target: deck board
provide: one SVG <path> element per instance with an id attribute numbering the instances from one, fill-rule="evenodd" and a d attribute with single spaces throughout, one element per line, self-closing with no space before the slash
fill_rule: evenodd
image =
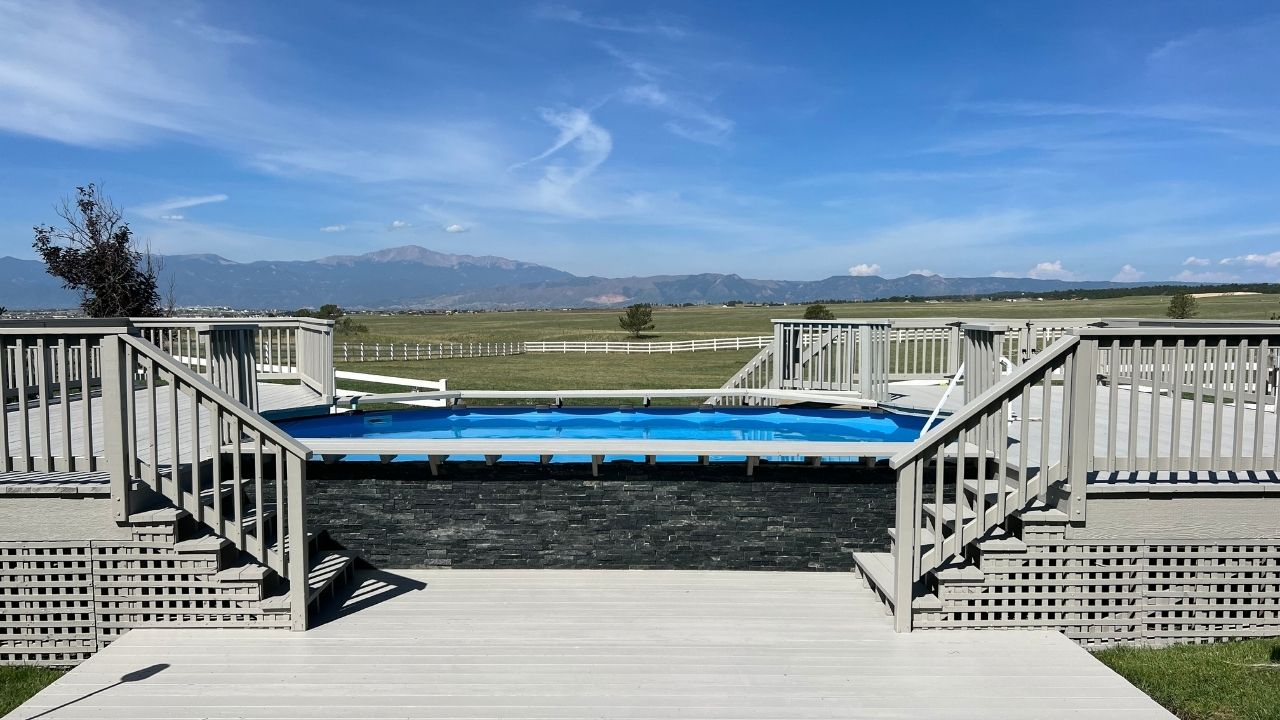
<path id="1" fill-rule="evenodd" d="M 363 571 L 351 588 L 357 597 L 377 597 L 381 588 L 389 598 L 303 633 L 245 630 L 134 630 L 65 676 L 9 717 L 22 720 L 99 690 L 42 718 L 137 718 L 367 719 L 398 718 L 761 718 L 813 720 L 823 718 L 1169 718 L 1173 717 L 1062 635 L 1047 632 L 975 631 L 895 633 L 876 598 L 850 573 L 503 570 L 406 570 L 392 574 Z M 151 678 L 102 690 L 124 675 L 157 664 L 168 665 Z"/>

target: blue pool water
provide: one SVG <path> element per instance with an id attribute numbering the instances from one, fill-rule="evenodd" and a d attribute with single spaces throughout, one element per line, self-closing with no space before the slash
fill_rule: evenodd
<path id="1" fill-rule="evenodd" d="M 521 406 L 460 409 L 448 408 L 342 414 L 277 422 L 281 428 L 296 438 L 504 439 L 613 439 L 805 441 L 832 442 L 910 442 L 918 438 L 926 418 L 892 413 L 827 409 L 731 408 L 637 408 L 633 410 L 582 407 L 540 410 Z M 589 457 L 555 456 L 554 462 L 589 462 Z M 537 456 L 502 456 L 505 461 L 537 461 Z M 662 461 L 696 461 L 695 457 L 663 457 Z M 644 460 L 640 457 L 609 456 L 605 460 Z M 715 455 L 714 460 L 740 460 L 744 458 Z M 453 460 L 484 459 L 451 454 Z M 791 458 L 771 457 L 778 462 Z"/>

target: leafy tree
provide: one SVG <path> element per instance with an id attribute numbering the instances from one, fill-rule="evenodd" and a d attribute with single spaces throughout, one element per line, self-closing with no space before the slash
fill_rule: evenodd
<path id="1" fill-rule="evenodd" d="M 814 304 L 808 306 L 804 313 L 803 318 L 807 320 L 835 320 L 835 315 L 825 304 Z"/>
<path id="2" fill-rule="evenodd" d="M 641 333 L 647 330 L 652 330 L 655 326 L 652 321 L 652 305 L 647 303 L 639 303 L 627 307 L 625 313 L 619 317 L 619 324 L 622 329 L 628 332 L 634 337 L 639 337 Z"/>
<path id="3" fill-rule="evenodd" d="M 1166 315 L 1173 319 L 1187 319 L 1195 317 L 1198 312 L 1197 305 L 1197 300 L 1191 294 L 1184 292 L 1180 292 L 1172 296 L 1169 306 L 1166 311 Z"/>
<path id="4" fill-rule="evenodd" d="M 341 335 L 350 335 L 364 333 L 368 333 L 368 328 L 366 325 L 359 323 L 353 318 L 349 316 L 344 316 L 337 319 L 335 323 L 335 333 Z"/>
<path id="5" fill-rule="evenodd" d="M 157 287 L 157 266 L 149 250 L 140 250 L 133 241 L 132 232 L 121 211 L 93 184 L 76 188 L 75 201 L 65 200 L 57 212 L 65 223 L 64 227 L 36 225 L 33 246 L 45 262 L 48 273 L 61 279 L 64 287 L 80 292 L 82 310 L 90 317 L 153 317 L 161 314 L 160 297 Z"/>

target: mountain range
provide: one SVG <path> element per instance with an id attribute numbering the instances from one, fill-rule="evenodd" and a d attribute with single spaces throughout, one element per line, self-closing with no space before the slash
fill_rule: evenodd
<path id="1" fill-rule="evenodd" d="M 953 278 L 915 274 L 896 278 L 845 275 L 810 281 L 763 280 L 718 273 L 613 278 L 576 275 L 550 267 L 498 257 L 447 254 L 412 245 L 355 255 L 337 255 L 310 261 L 274 261 L 236 262 L 211 254 L 164 256 L 161 282 L 164 292 L 172 275 L 178 305 L 287 310 L 332 302 L 351 309 L 491 309 L 615 307 L 637 302 L 660 304 L 721 303 L 729 301 L 798 303 L 820 299 L 868 300 L 896 296 L 939 296 L 1125 287 L 1147 284 L 992 277 Z M 40 261 L 1 257 L 0 262 L 0 305 L 13 309 L 67 308 L 76 306 L 79 298 L 46 273 Z"/>

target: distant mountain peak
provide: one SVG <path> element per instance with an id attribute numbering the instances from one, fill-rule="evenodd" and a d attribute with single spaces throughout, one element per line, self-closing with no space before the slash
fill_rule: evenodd
<path id="1" fill-rule="evenodd" d="M 338 255 L 321 258 L 315 262 L 327 265 L 349 265 L 362 262 L 383 263 L 413 263 L 432 267 L 455 268 L 465 265 L 489 268 L 512 269 L 525 268 L 538 266 L 495 256 L 479 256 L 445 253 L 414 245 L 406 245 L 398 247 L 387 248 L 358 255 Z"/>
<path id="2" fill-rule="evenodd" d="M 213 253 L 194 253 L 192 254 L 185 254 L 169 255 L 163 256 L 167 259 L 192 261 L 213 263 L 220 265 L 236 265 L 241 264 Z"/>

